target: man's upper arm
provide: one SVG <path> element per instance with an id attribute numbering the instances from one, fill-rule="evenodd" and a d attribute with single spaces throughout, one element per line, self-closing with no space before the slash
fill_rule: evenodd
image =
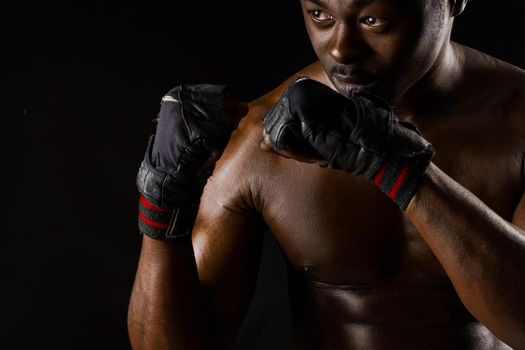
<path id="1" fill-rule="evenodd" d="M 260 215 L 253 207 L 250 200 L 251 193 L 250 172 L 242 153 L 246 150 L 237 142 L 242 136 L 237 133 L 230 142 L 207 185 L 203 194 L 199 211 L 192 237 L 200 281 L 207 305 L 207 310 L 216 339 L 224 346 L 230 346 L 234 340 L 249 306 L 255 288 L 258 272 L 265 226 Z"/>

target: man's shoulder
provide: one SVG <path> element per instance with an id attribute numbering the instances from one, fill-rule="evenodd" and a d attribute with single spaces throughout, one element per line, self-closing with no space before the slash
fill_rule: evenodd
<path id="1" fill-rule="evenodd" d="M 249 111 L 246 116 L 242 119 L 237 130 L 235 131 L 225 152 L 225 159 L 235 159 L 239 161 L 246 159 L 250 160 L 260 154 L 259 142 L 262 140 L 262 119 L 271 109 L 275 105 L 286 89 L 296 78 L 303 76 L 307 76 L 326 84 L 330 84 L 319 62 L 314 63 L 291 75 L 273 89 L 263 94 L 249 103 Z"/>
<path id="2" fill-rule="evenodd" d="M 317 61 L 285 79 L 275 88 L 250 102 L 248 114 L 241 120 L 238 127 L 233 133 L 228 144 L 216 166 L 211 183 L 208 187 L 220 189 L 221 193 L 240 198 L 250 196 L 250 192 L 258 190 L 254 184 L 263 183 L 272 172 L 279 169 L 279 162 L 277 157 L 271 153 L 263 151 L 260 146 L 263 139 L 262 118 L 268 113 L 285 91 L 288 85 L 300 76 L 306 76 L 324 83 L 329 84 L 322 67 Z"/>
<path id="3" fill-rule="evenodd" d="M 501 106 L 502 108 L 502 116 L 504 120 L 508 121 L 514 132 L 518 133 L 525 142 L 525 70 L 509 63 L 495 58 L 491 59 L 495 61 L 492 65 L 491 80 L 490 87 L 494 94 L 503 94 Z"/>
<path id="4" fill-rule="evenodd" d="M 509 93 L 513 94 L 517 92 L 525 90 L 525 70 L 501 59 L 495 57 L 483 52 L 462 45 L 458 45 L 462 50 L 464 61 L 464 76 L 470 84 L 474 84 L 487 91 L 496 94 Z"/>
<path id="5" fill-rule="evenodd" d="M 522 141 L 523 148 L 525 145 L 525 71 L 522 69 L 504 61 L 498 60 L 500 76 L 500 80 L 494 81 L 493 89 L 506 92 L 505 98 L 501 106 L 503 121 L 507 122 L 511 129 L 513 134 L 517 135 Z"/>
<path id="6" fill-rule="evenodd" d="M 525 136 L 525 70 L 505 61 L 482 52 L 463 46 L 462 49 L 464 53 L 465 61 L 464 81 L 462 85 L 467 87 L 468 92 L 465 96 L 470 100 L 477 101 L 477 106 L 486 110 L 502 111 L 493 116 L 500 116 L 507 120 L 510 120 L 515 130 L 518 131 L 522 130 Z"/>
<path id="7" fill-rule="evenodd" d="M 316 61 L 293 74 L 273 89 L 262 95 L 250 103 L 252 106 L 261 110 L 269 110 L 274 105 L 284 92 L 289 85 L 299 77 L 305 76 L 330 86 L 329 80 L 322 66 L 319 61 Z"/>

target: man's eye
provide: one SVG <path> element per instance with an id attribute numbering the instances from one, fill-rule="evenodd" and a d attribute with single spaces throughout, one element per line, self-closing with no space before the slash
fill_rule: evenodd
<path id="1" fill-rule="evenodd" d="M 385 19 L 369 16 L 367 16 L 363 18 L 362 22 L 366 25 L 373 28 L 379 28 L 388 25 L 389 21 Z"/>
<path id="2" fill-rule="evenodd" d="M 312 10 L 308 12 L 314 21 L 322 23 L 327 22 L 333 20 L 333 17 L 325 12 L 321 10 Z"/>

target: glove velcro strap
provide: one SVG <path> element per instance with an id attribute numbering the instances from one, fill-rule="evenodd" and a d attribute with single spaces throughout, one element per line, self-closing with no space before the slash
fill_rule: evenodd
<path id="1" fill-rule="evenodd" d="M 402 210 L 405 210 L 419 187 L 421 178 L 431 161 L 431 155 L 409 159 L 391 158 L 384 162 L 371 181 L 393 200 Z"/>
<path id="2" fill-rule="evenodd" d="M 194 225 L 198 210 L 199 205 L 199 201 L 195 201 L 175 208 L 161 208 L 148 201 L 144 195 L 141 195 L 139 201 L 139 207 L 138 224 L 140 232 L 154 239 L 174 243 L 183 237 L 190 236 Z"/>

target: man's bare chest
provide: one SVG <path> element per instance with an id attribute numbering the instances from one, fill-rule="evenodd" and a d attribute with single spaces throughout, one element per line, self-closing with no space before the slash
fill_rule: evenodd
<path id="1" fill-rule="evenodd" d="M 267 178 L 270 184 L 262 195 L 265 200 L 263 215 L 291 264 L 314 280 L 333 284 L 356 285 L 372 285 L 396 277 L 403 279 L 420 279 L 433 283 L 437 280 L 446 279 L 446 275 L 425 242 L 401 211 L 381 192 L 367 181 L 344 172 L 321 168 L 311 164 L 304 164 L 291 160 L 282 160 L 279 175 Z M 435 164 L 468 190 L 472 192 L 504 218 L 510 220 L 523 190 L 523 152 L 519 140 L 515 139 L 501 126 L 481 123 L 470 128 L 451 123 L 431 128 L 423 126 L 421 131 L 436 149 Z"/>

